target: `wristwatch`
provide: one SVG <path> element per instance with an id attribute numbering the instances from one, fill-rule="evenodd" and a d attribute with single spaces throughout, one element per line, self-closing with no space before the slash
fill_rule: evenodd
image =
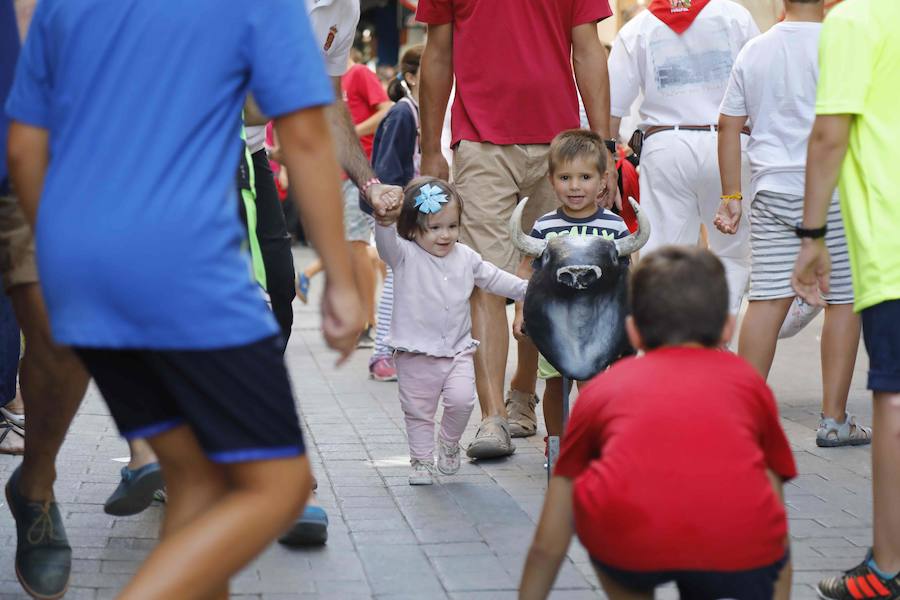
<path id="1" fill-rule="evenodd" d="M 819 228 L 804 228 L 798 223 L 795 227 L 795 233 L 797 237 L 802 238 L 819 239 L 825 237 L 827 230 L 827 224 Z"/>
<path id="2" fill-rule="evenodd" d="M 605 145 L 609 152 L 615 155 L 617 146 L 617 140 L 613 139 L 604 140 Z"/>

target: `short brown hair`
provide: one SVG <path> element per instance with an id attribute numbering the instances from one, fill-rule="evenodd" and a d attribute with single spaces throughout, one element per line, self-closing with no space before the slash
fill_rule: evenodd
<path id="1" fill-rule="evenodd" d="M 631 275 L 629 300 L 631 315 L 647 349 L 694 342 L 707 347 L 718 347 L 729 312 L 729 293 L 723 265 L 709 250 L 690 246 L 666 246 L 643 257 Z"/>
<path id="2" fill-rule="evenodd" d="M 560 133 L 552 140 L 548 156 L 549 162 L 549 171 L 551 175 L 564 164 L 579 158 L 583 158 L 596 162 L 598 172 L 601 176 L 606 172 L 608 151 L 602 138 L 597 134 L 591 131 L 583 129 L 571 129 Z"/>
<path id="3" fill-rule="evenodd" d="M 428 184 L 439 187 L 448 196 L 448 202 L 442 206 L 441 211 L 455 202 L 459 210 L 459 216 L 461 220 L 463 209 L 463 202 L 456 189 L 453 185 L 434 177 L 423 176 L 413 179 L 404 189 L 404 198 L 400 216 L 397 222 L 398 233 L 403 239 L 413 240 L 416 234 L 426 230 L 427 226 L 429 213 L 421 212 L 414 204 L 419 191 L 422 187 Z"/>

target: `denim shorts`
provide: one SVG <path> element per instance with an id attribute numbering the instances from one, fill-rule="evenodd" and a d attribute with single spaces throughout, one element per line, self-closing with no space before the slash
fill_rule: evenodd
<path id="1" fill-rule="evenodd" d="M 862 310 L 861 315 L 864 341 L 869 357 L 868 387 L 871 391 L 896 393 L 900 391 L 900 298 L 883 302 Z"/>
<path id="2" fill-rule="evenodd" d="M 664 571 L 630 571 L 608 566 L 592 558 L 594 567 L 622 586 L 639 593 L 652 593 L 656 587 L 672 582 L 676 583 L 681 600 L 716 600 L 724 598 L 739 600 L 771 600 L 774 593 L 774 587 L 781 571 L 789 559 L 787 551 L 784 557 L 770 565 L 755 569 L 740 571 L 688 571 L 684 570 Z"/>

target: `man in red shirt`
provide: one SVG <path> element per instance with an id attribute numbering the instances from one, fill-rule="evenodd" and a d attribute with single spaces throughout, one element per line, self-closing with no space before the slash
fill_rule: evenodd
<path id="1" fill-rule="evenodd" d="M 547 494 L 541 520 L 523 572 L 520 599 L 546 598 L 575 530 L 590 555 L 606 593 L 611 599 L 652 597 L 656 586 L 675 580 L 682 598 L 738 598 L 742 600 L 787 600 L 790 590 L 790 569 L 786 567 L 788 526 L 782 498 L 783 482 L 796 476 L 795 462 L 779 420 L 774 397 L 761 376 L 744 359 L 718 349 L 731 338 L 735 321 L 728 311 L 728 289 L 723 265 L 708 249 L 668 246 L 643 258 L 631 277 L 630 315 L 625 323 L 631 344 L 647 354 L 621 361 L 594 379 L 578 397 Z"/>
<path id="2" fill-rule="evenodd" d="M 448 179 L 451 171 L 440 150 L 442 123 L 455 75 L 456 91 L 452 111 L 453 180 L 466 203 L 459 239 L 476 250 L 487 260 L 513 274 L 520 260 L 507 232 L 507 222 L 518 200 L 527 196 L 531 198 L 523 227 L 530 228 L 535 218 L 557 208 L 547 173 L 548 144 L 559 131 L 579 127 L 578 92 L 583 100 L 591 129 L 609 140 L 609 87 L 605 51 L 597 36 L 596 23 L 612 15 L 607 0 L 545 0 L 541 2 L 521 2 L 517 0 L 419 0 L 416 19 L 428 25 L 428 37 L 421 65 L 421 174 Z M 534 392 L 537 353 L 530 341 L 519 342 L 519 361 L 506 404 L 503 395 L 509 333 L 504 299 L 477 289 L 472 298 L 473 336 L 482 343 L 475 357 L 476 381 L 483 421 L 466 454 L 475 459 L 508 456 L 516 449 L 509 437 L 535 435 Z M 611 206 L 615 191 L 614 168 L 610 165 L 606 193 L 602 196 L 605 207 Z"/>

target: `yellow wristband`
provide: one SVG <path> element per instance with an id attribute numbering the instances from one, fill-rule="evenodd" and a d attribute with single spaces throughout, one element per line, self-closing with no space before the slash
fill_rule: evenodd
<path id="1" fill-rule="evenodd" d="M 729 194 L 720 196 L 721 200 L 725 201 L 736 200 L 740 201 L 743 197 L 741 193 L 736 193 L 734 194 Z"/>

